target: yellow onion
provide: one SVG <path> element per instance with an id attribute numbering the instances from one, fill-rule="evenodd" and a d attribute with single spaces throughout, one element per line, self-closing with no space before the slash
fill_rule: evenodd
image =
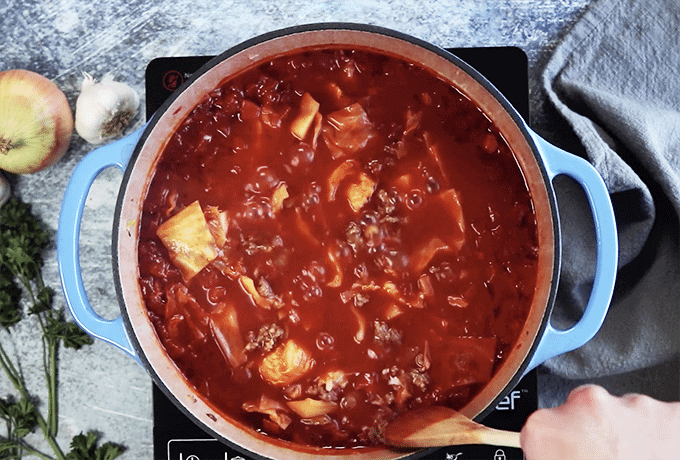
<path id="1" fill-rule="evenodd" d="M 34 173 L 50 166 L 62 158 L 69 146 L 73 130 L 73 115 L 66 97 L 59 87 L 47 78 L 35 72 L 19 69 L 0 71 L 0 168 L 11 173 L 20 174 Z"/>

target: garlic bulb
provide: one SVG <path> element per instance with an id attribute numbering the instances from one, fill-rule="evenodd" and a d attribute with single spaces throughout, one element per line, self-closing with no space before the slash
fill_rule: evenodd
<path id="1" fill-rule="evenodd" d="M 83 72 L 84 78 L 81 89 L 81 93 L 78 97 L 76 103 L 75 126 L 77 133 L 89 143 L 98 144 L 121 134 L 136 114 L 140 100 L 138 95 L 134 89 L 123 83 L 114 81 L 111 76 L 105 76 L 100 82 L 96 82 L 90 74 Z"/>

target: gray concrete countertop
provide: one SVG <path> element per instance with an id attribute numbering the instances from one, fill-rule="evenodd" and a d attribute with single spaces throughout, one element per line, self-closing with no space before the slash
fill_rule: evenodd
<path id="1" fill-rule="evenodd" d="M 196 0 L 105 0 L 98 2 L 86 0 L 6 0 L 0 4 L 0 69 L 23 68 L 42 73 L 61 87 L 74 109 L 84 70 L 98 78 L 107 73 L 135 88 L 144 99 L 144 74 L 147 63 L 158 56 L 210 55 L 219 53 L 251 37 L 283 27 L 314 22 L 361 22 L 392 28 L 443 47 L 516 46 L 524 50 L 529 58 L 531 125 L 548 139 L 565 126 L 548 105 L 540 83 L 540 74 L 554 47 L 587 7 L 591 0 L 501 0 L 486 2 L 471 0 L 414 2 L 409 0 L 302 1 L 292 0 L 238 0 L 215 2 Z M 103 440 L 123 443 L 127 448 L 124 459 L 152 459 L 152 437 L 151 380 L 145 370 L 124 353 L 99 340 L 92 346 L 80 351 L 60 350 L 59 382 L 61 393 L 60 432 L 58 437 L 65 449 L 74 434 L 93 429 L 103 432 Z M 110 319 L 119 316 L 111 265 L 111 233 L 114 209 L 122 174 L 114 168 L 97 177 L 86 204 L 81 237 L 82 272 L 90 300 L 100 315 Z M 47 170 L 32 175 L 9 176 L 14 190 L 56 232 L 63 193 L 75 165 L 94 148 L 75 135 L 64 159 Z M 43 398 L 40 345 L 34 324 L 26 320 L 11 337 L 1 330 L 0 339 L 19 356 L 23 370 L 36 395 Z M 55 250 L 45 253 L 45 282 L 61 293 Z M 0 375 L 0 397 L 11 391 L 9 382 Z M 145 114 L 141 108 L 132 128 L 141 126 Z M 56 296 L 57 306 L 66 306 L 62 296 Z"/>

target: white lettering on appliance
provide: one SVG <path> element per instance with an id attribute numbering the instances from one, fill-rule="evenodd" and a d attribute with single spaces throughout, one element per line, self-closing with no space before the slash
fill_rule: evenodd
<path id="1" fill-rule="evenodd" d="M 520 398 L 521 393 L 520 390 L 514 390 L 502 399 L 496 406 L 496 410 L 514 410 L 516 403 Z"/>

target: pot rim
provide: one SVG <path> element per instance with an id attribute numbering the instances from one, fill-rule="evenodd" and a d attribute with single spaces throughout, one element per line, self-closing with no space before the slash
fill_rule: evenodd
<path id="1" fill-rule="evenodd" d="M 525 145 L 521 146 L 531 152 L 531 158 L 543 185 L 538 191 L 545 194 L 541 198 L 549 211 L 550 231 L 551 270 L 546 270 L 542 307 L 540 318 L 534 320 L 528 344 L 522 345 L 526 350 L 520 364 L 513 367 L 514 371 L 499 390 L 492 392 L 496 395 L 480 409 L 474 409 L 474 419 L 480 420 L 490 413 L 505 395 L 514 388 L 524 375 L 530 360 L 548 323 L 555 300 L 560 269 L 560 259 L 561 235 L 554 191 L 541 154 L 520 115 L 504 96 L 481 74 L 458 57 L 443 49 L 423 40 L 397 31 L 373 25 L 339 22 L 300 25 L 269 32 L 252 38 L 234 46 L 212 59 L 191 75 L 183 85 L 171 95 L 151 117 L 136 146 L 123 176 L 114 216 L 114 228 L 112 236 L 114 282 L 126 330 L 141 361 L 161 390 L 191 419 L 220 440 L 248 455 L 266 458 L 226 436 L 218 430 L 204 417 L 199 417 L 187 406 L 187 402 L 173 391 L 162 375 L 170 371 L 167 361 L 162 363 L 162 369 L 157 369 L 157 354 L 164 354 L 159 341 L 156 353 L 150 352 L 139 340 L 135 320 L 131 317 L 121 276 L 120 249 L 119 245 L 122 234 L 129 235 L 130 221 L 122 222 L 125 206 L 129 206 L 130 197 L 128 192 L 135 165 L 146 144 L 160 121 L 168 117 L 172 118 L 179 110 L 174 106 L 192 86 L 222 62 L 256 46 L 285 37 L 301 34 L 334 31 L 346 31 L 350 33 L 364 33 L 368 36 L 377 35 L 406 42 L 410 46 L 419 47 L 451 63 L 486 91 L 503 112 L 500 116 L 509 117 Z M 336 450 L 331 453 L 339 458 L 358 454 L 354 449 Z M 417 454 L 409 453 L 411 458 L 419 458 L 431 450 L 426 450 Z M 384 447 L 361 449 L 366 453 L 374 453 Z M 317 457 L 328 450 L 315 450 L 312 457 Z M 524 174 L 527 164 L 520 164 Z M 537 190 L 531 188 L 532 198 Z M 276 446 L 278 440 L 269 438 Z M 508 142 L 514 152 L 516 146 Z M 176 109 L 168 116 L 170 108 Z M 532 305 L 532 310 L 536 311 L 536 305 Z M 398 458 L 392 455 L 384 458 Z M 372 454 L 370 458 L 379 458 Z"/>

